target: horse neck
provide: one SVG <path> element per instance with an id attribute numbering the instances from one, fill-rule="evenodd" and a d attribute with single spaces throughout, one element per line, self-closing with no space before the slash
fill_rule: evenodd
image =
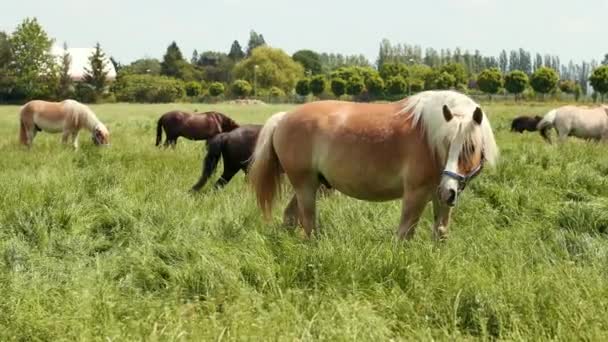
<path id="1" fill-rule="evenodd" d="M 97 117 L 92 113 L 88 110 L 85 114 L 84 127 L 90 131 L 93 132 L 101 123 Z"/>

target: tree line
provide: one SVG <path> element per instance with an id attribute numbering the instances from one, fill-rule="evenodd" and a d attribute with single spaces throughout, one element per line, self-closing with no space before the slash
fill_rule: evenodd
<path id="1" fill-rule="evenodd" d="M 516 98 L 532 98 L 561 93 L 572 94 L 577 100 L 591 92 L 587 85 L 593 86 L 593 100 L 608 93 L 608 53 L 600 64 L 594 61 L 577 64 L 571 61 L 563 64 L 558 56 L 534 54 L 523 49 L 508 51 L 504 50 L 496 57 L 483 55 L 478 51 L 423 48 L 417 45 L 393 44 L 387 39 L 381 41 L 376 61 L 372 64 L 365 56 L 321 53 L 306 49 L 297 51 L 290 56 L 280 49 L 269 46 L 263 35 L 252 30 L 245 48 L 235 39 L 226 51 L 194 51 L 190 58 L 186 58 L 175 41 L 170 43 L 162 59 L 143 58 L 124 65 L 112 58 L 107 58 L 100 45 L 96 45 L 82 80 L 74 83 L 69 74 L 71 59 L 64 44 L 64 55 L 58 58 L 50 53 L 54 40 L 50 38 L 35 18 L 27 18 L 10 34 L 0 32 L 0 101 L 22 102 L 31 99 L 61 99 L 73 97 L 85 102 L 110 101 L 141 102 L 169 102 L 187 99 L 201 101 L 253 96 L 280 100 L 295 97 L 301 100 L 310 95 L 320 98 L 338 98 L 346 95 L 361 101 L 398 99 L 408 94 L 430 89 L 456 89 L 465 93 L 511 94 Z M 117 72 L 116 80 L 110 83 L 107 78 L 107 63 L 112 63 Z"/>

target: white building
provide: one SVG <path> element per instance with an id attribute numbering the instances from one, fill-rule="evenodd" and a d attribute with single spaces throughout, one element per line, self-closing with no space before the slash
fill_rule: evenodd
<path id="1" fill-rule="evenodd" d="M 69 73 L 73 81 L 81 81 L 85 74 L 85 68 L 90 69 L 89 57 L 95 52 L 95 48 L 68 48 L 67 51 L 71 58 L 71 63 Z M 110 82 L 116 79 L 116 71 L 107 54 L 105 59 L 106 65 L 106 70 L 108 73 L 107 77 Z M 57 46 L 53 46 L 51 53 L 58 58 L 58 62 L 61 63 L 64 52 L 64 48 Z"/>

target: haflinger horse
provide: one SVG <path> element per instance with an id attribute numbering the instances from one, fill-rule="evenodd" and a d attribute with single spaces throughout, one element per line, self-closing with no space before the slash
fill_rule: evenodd
<path id="1" fill-rule="evenodd" d="M 323 101 L 304 104 L 285 114 L 275 114 L 267 120 L 259 136 L 249 175 L 258 203 L 266 218 L 270 215 L 274 199 L 280 187 L 282 171 L 286 174 L 296 193 L 284 212 L 284 223 L 300 222 L 308 237 L 315 228 L 315 194 L 319 185 L 325 183 L 350 197 L 370 201 L 402 200 L 401 220 L 396 234 L 400 239 L 413 237 L 417 223 L 427 203 L 433 201 L 434 217 L 433 233 L 436 239 L 446 238 L 451 209 L 469 181 L 480 173 L 484 165 L 494 165 L 498 157 L 498 151 L 490 123 L 480 106 L 467 96 L 453 91 L 427 91 L 397 102 L 386 104 L 363 104 L 335 101 Z"/>
<path id="2" fill-rule="evenodd" d="M 191 191 L 198 191 L 203 187 L 214 172 L 220 159 L 223 158 L 223 166 L 224 170 L 218 181 L 215 184 L 214 188 L 220 188 L 224 186 L 240 171 L 247 173 L 251 159 L 262 125 L 243 125 L 231 131 L 218 134 L 207 141 L 207 154 L 203 161 L 203 171 L 197 183 L 192 187 Z"/>
<path id="3" fill-rule="evenodd" d="M 192 114 L 181 111 L 172 111 L 164 114 L 160 117 L 157 123 L 156 147 L 160 145 L 162 140 L 162 132 L 164 128 L 166 134 L 165 147 L 169 146 L 176 147 L 177 139 L 181 136 L 191 140 L 206 140 L 220 133 L 228 132 L 238 127 L 236 122 L 222 113 L 210 111 L 210 112 Z"/>
<path id="4" fill-rule="evenodd" d="M 92 110 L 87 106 L 74 100 L 65 100 L 61 102 L 50 102 L 38 100 L 34 100 L 25 104 L 20 111 L 20 142 L 28 147 L 32 145 L 34 138 L 39 131 L 43 131 L 51 133 L 63 133 L 62 138 L 62 143 L 67 143 L 69 137 L 71 137 L 74 148 L 78 148 L 78 137 L 80 129 L 88 129 L 92 134 L 92 139 L 95 145 L 109 145 L 109 140 L 110 134 L 106 126 L 100 121 Z"/>
<path id="5" fill-rule="evenodd" d="M 602 105 L 602 106 L 591 108 L 587 107 L 567 106 L 560 107 L 547 113 L 537 126 L 542 136 L 547 142 L 551 143 L 551 139 L 548 133 L 550 129 L 554 127 L 558 134 L 558 142 L 564 142 L 568 136 L 573 136 L 585 139 L 606 141 L 608 138 L 608 106 Z"/>

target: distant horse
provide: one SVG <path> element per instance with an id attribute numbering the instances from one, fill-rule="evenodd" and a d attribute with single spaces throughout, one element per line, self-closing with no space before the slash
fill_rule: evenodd
<path id="1" fill-rule="evenodd" d="M 160 145 L 162 140 L 162 132 L 164 128 L 166 135 L 165 147 L 170 145 L 175 148 L 178 137 L 182 136 L 191 140 L 205 140 L 210 138 L 219 133 L 228 132 L 238 127 L 237 123 L 227 116 L 221 113 L 212 111 L 198 114 L 192 114 L 180 111 L 172 111 L 164 114 L 160 117 L 157 123 L 156 147 Z"/>
<path id="2" fill-rule="evenodd" d="M 275 114 L 266 121 L 258 138 L 249 175 L 259 206 L 268 219 L 281 182 L 281 172 L 285 173 L 296 192 L 284 213 L 285 222 L 301 222 L 308 237 L 316 227 L 316 191 L 323 182 L 348 196 L 369 201 L 384 201 L 402 198 L 401 220 L 397 234 L 399 238 L 411 238 L 424 208 L 429 201 L 433 202 L 435 223 L 433 229 L 435 239 L 446 238 L 451 209 L 469 181 L 481 172 L 484 164 L 493 165 L 497 159 L 498 151 L 490 123 L 478 104 L 465 95 L 451 91 L 426 91 L 397 102 L 385 104 L 369 104 L 334 101 L 321 101 L 301 105 L 287 113 Z"/>
<path id="3" fill-rule="evenodd" d="M 243 125 L 229 132 L 218 134 L 207 141 L 207 154 L 203 162 L 203 171 L 201 176 L 197 183 L 192 187 L 192 191 L 198 191 L 204 186 L 215 170 L 221 156 L 222 157 L 224 170 L 222 175 L 215 184 L 215 188 L 220 188 L 227 184 L 240 170 L 247 173 L 252 154 L 262 125 Z"/>
<path id="4" fill-rule="evenodd" d="M 531 117 L 527 116 L 520 116 L 515 118 L 512 122 L 511 129 L 512 132 L 517 132 L 522 133 L 525 131 L 531 131 L 529 132 L 537 131 L 537 125 L 543 118 L 540 116 Z"/>
<path id="5" fill-rule="evenodd" d="M 548 112 L 543 119 L 539 122 L 537 126 L 542 136 L 547 142 L 551 143 L 551 139 L 548 134 L 549 129 L 554 127 L 558 134 L 558 140 L 561 142 L 565 141 L 568 136 L 573 136 L 586 139 L 603 140 L 608 139 L 608 106 L 602 106 L 593 108 L 572 106 L 563 106 Z"/>
<path id="6" fill-rule="evenodd" d="M 110 133 L 106 127 L 89 107 L 74 100 L 67 100 L 60 102 L 50 102 L 38 100 L 34 100 L 27 103 L 21 108 L 20 115 L 20 143 L 29 147 L 32 145 L 34 138 L 39 131 L 44 131 L 50 133 L 57 133 L 62 132 L 62 142 L 67 143 L 71 135 L 73 147 L 78 149 L 78 140 L 79 132 L 82 128 L 89 130 L 92 134 L 92 140 L 97 145 L 108 145 Z"/>

